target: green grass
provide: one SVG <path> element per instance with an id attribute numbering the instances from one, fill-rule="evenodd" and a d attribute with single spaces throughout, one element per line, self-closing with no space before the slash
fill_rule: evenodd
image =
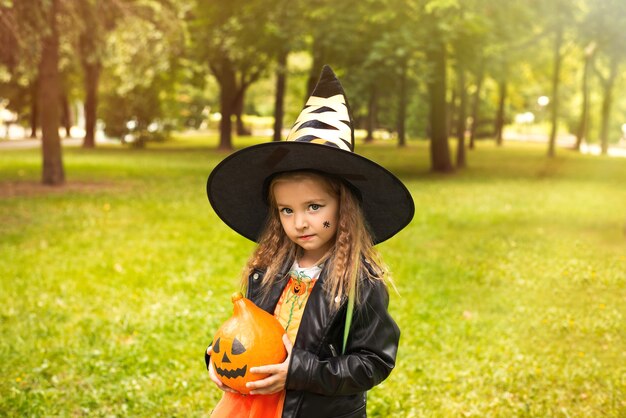
<path id="1" fill-rule="evenodd" d="M 397 366 L 390 378 L 370 392 L 368 411 L 374 417 L 519 417 L 626 417 L 626 160 L 582 156 L 560 149 L 555 160 L 546 159 L 544 146 L 508 144 L 501 150 L 482 142 L 469 156 L 470 169 L 450 175 L 429 174 L 426 144 L 414 143 L 400 153 L 391 143 L 359 147 L 360 152 L 399 174 L 412 192 L 418 210 L 410 226 L 379 248 L 391 269 L 400 294 L 392 293 L 390 310 L 403 331 Z M 3 150 L 0 156 L 0 338 L 0 416 L 207 416 L 220 395 L 204 371 L 203 352 L 217 326 L 230 315 L 232 293 L 252 245 L 220 223 L 205 197 L 206 175 L 225 154 L 214 151 L 215 138 L 188 137 L 138 150 L 110 147 L 94 150 L 64 149 L 68 186 L 58 189 L 39 188 L 40 150 Z M 236 142 L 243 147 L 256 139 Z"/>

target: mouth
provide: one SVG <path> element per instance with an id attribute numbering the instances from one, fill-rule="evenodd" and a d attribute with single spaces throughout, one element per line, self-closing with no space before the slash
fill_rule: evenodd
<path id="1" fill-rule="evenodd" d="M 231 378 L 244 377 L 246 373 L 247 365 L 241 368 L 231 370 L 219 368 L 214 362 L 214 366 L 215 370 L 218 375 L 228 378 Z"/>
<path id="2" fill-rule="evenodd" d="M 302 235 L 304 236 L 299 236 L 298 239 L 301 240 L 306 241 L 311 239 L 315 236 L 313 235 Z"/>

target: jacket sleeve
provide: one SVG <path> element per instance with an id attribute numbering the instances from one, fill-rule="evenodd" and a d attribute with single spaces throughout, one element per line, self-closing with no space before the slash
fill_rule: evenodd
<path id="1" fill-rule="evenodd" d="M 316 354 L 302 349 L 293 349 L 288 374 L 286 388 L 290 390 L 304 390 L 328 396 L 348 395 L 367 391 L 384 380 L 394 369 L 400 333 L 399 329 L 387 310 L 389 298 L 387 290 L 382 282 L 365 280 L 366 285 L 362 287 L 362 301 L 355 309 L 345 354 L 321 360 Z"/>

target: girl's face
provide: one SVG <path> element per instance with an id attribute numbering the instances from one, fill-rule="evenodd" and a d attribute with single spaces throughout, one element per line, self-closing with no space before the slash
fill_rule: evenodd
<path id="1" fill-rule="evenodd" d="M 334 244 L 338 221 L 339 205 L 337 197 L 330 193 L 322 180 L 318 180 L 314 177 L 305 177 L 297 179 L 280 179 L 273 185 L 273 192 L 282 226 L 288 238 L 302 248 L 304 252 L 300 262 L 304 268 L 306 263 L 311 265 L 321 259 Z"/>

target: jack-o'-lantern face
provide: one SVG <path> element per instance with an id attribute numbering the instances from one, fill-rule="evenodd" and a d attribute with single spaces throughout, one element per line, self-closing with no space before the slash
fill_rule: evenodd
<path id="1" fill-rule="evenodd" d="M 234 340 L 218 338 L 214 345 L 212 350 L 216 360 L 213 361 L 215 370 L 218 375 L 224 378 L 233 379 L 241 377 L 245 377 L 248 368 L 248 364 L 244 363 L 242 356 L 246 351 L 246 349 L 242 343 L 236 338 Z"/>
<path id="2" fill-rule="evenodd" d="M 293 293 L 298 296 L 302 295 L 306 292 L 306 288 L 305 284 L 301 281 L 294 280 L 292 286 Z"/>
<path id="3" fill-rule="evenodd" d="M 265 378 L 268 374 L 260 374 L 250 373 L 250 368 L 265 365 L 278 364 L 284 361 L 287 354 L 282 341 L 284 330 L 276 318 L 256 306 L 250 301 L 237 292 L 232 298 L 234 306 L 233 316 L 222 325 L 215 335 L 213 342 L 211 359 L 215 373 L 222 382 L 229 387 L 241 393 L 247 394 L 250 390 L 246 388 L 246 383 Z"/>

